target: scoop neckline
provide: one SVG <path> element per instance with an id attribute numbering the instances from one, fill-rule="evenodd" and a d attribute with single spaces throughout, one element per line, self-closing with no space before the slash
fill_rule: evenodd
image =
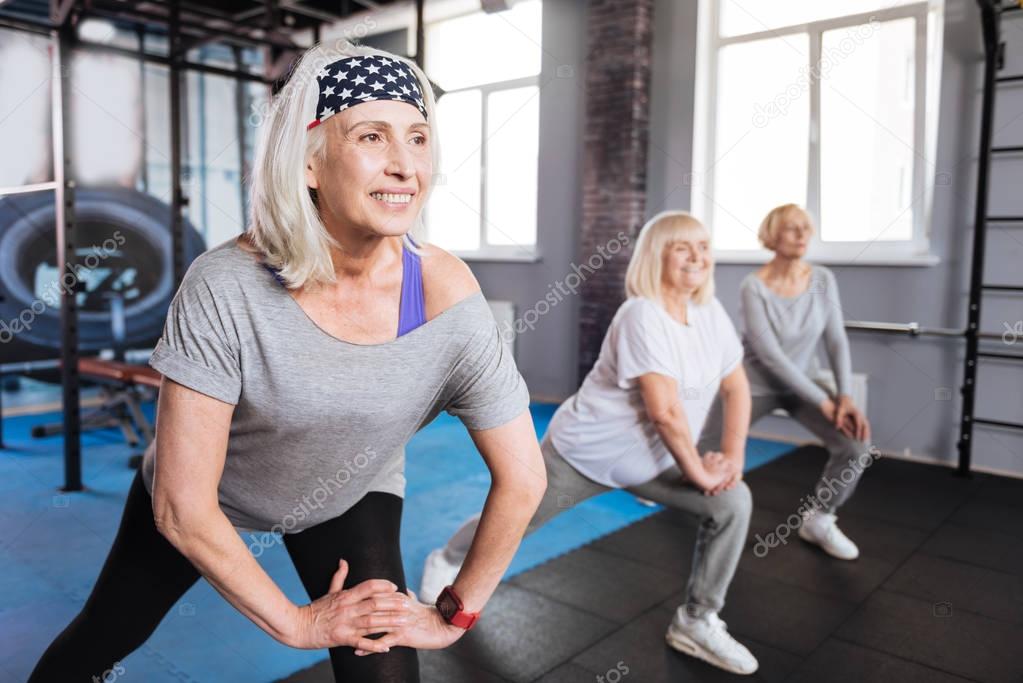
<path id="1" fill-rule="evenodd" d="M 276 287 L 300 316 L 315 330 L 329 341 L 353 348 L 362 349 L 380 348 L 395 344 L 416 334 L 431 324 L 444 318 L 448 313 L 472 300 L 478 296 L 482 296 L 482 290 L 478 289 L 448 307 L 432 318 L 424 322 L 403 335 L 379 343 L 359 343 L 337 337 L 331 334 L 317 323 L 277 280 L 255 253 L 250 252 L 238 245 L 237 238 L 232 243 L 232 248 L 237 250 L 248 261 L 262 271 L 264 275 L 273 278 Z"/>
<path id="2" fill-rule="evenodd" d="M 817 270 L 817 266 L 813 264 L 808 264 L 810 267 L 810 276 L 808 280 L 807 287 L 801 292 L 793 296 L 784 296 L 779 294 L 770 288 L 765 281 L 758 276 L 757 271 L 754 271 L 749 275 L 760 284 L 769 294 L 778 299 L 788 301 L 792 301 L 800 298 L 811 291 L 814 277 Z"/>
<path id="3" fill-rule="evenodd" d="M 692 329 L 694 323 L 692 313 L 694 307 L 697 307 L 701 304 L 697 304 L 691 300 L 687 302 L 686 307 L 687 323 L 680 322 L 671 316 L 670 314 L 659 301 L 652 299 L 648 299 L 660 312 L 660 313 L 672 323 L 681 329 L 686 330 Z"/>

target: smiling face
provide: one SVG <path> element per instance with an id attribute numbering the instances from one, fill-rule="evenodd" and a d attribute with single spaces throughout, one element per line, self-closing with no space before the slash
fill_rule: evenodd
<path id="1" fill-rule="evenodd" d="M 813 230 L 809 217 L 802 211 L 790 210 L 783 215 L 777 228 L 774 250 L 780 257 L 794 259 L 803 257 L 806 253 Z"/>
<path id="2" fill-rule="evenodd" d="M 349 108 L 324 121 L 326 138 L 323 158 L 310 158 L 307 163 L 306 176 L 307 185 L 317 190 L 319 212 L 329 231 L 350 230 L 383 236 L 403 235 L 411 230 L 423 207 L 433 170 L 430 126 L 416 107 L 405 102 L 385 100 L 366 102 Z"/>
<path id="3" fill-rule="evenodd" d="M 662 258 L 662 285 L 669 289 L 693 292 L 707 282 L 713 264 L 709 236 L 704 229 L 702 227 L 684 230 L 664 247 Z"/>

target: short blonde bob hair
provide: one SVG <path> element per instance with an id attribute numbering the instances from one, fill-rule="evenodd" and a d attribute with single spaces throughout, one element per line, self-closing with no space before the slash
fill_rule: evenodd
<path id="1" fill-rule="evenodd" d="M 772 251 L 776 250 L 779 232 L 787 219 L 793 217 L 803 220 L 809 227 L 812 233 L 815 229 L 814 224 L 808 212 L 796 204 L 789 203 L 773 208 L 762 221 L 758 231 L 758 239 L 764 248 Z"/>
<path id="2" fill-rule="evenodd" d="M 322 67 L 347 57 L 381 55 L 406 64 L 418 79 L 431 129 L 430 146 L 435 169 L 439 163 L 435 101 L 430 83 L 423 72 L 409 60 L 384 51 L 339 40 L 330 48 L 317 44 L 306 51 L 294 67 L 285 85 L 272 100 L 268 114 L 261 128 L 250 181 L 249 231 L 253 244 L 263 255 L 267 264 L 279 270 L 279 274 L 289 288 L 298 288 L 307 283 L 328 284 L 336 281 L 330 250 L 341 246 L 328 233 L 317 209 L 314 190 L 307 186 L 305 170 L 309 158 L 316 156 L 322 159 L 326 152 L 325 126 L 317 126 L 307 131 L 307 124 L 314 119 L 319 90 L 315 75 Z M 421 214 L 412 231 L 415 235 L 423 235 Z M 410 249 L 415 250 L 415 245 L 406 234 L 402 239 Z"/>
<path id="3" fill-rule="evenodd" d="M 704 226 L 688 212 L 672 210 L 660 212 L 653 217 L 642 227 L 626 272 L 625 282 L 627 297 L 642 297 L 662 301 L 662 285 L 663 257 L 665 250 L 672 244 L 698 231 L 709 240 L 709 234 Z M 712 257 L 706 282 L 693 293 L 692 301 L 701 305 L 709 302 L 714 297 L 714 262 Z"/>

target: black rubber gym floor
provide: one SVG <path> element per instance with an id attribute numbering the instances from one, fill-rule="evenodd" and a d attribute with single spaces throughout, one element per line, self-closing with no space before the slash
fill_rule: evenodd
<path id="1" fill-rule="evenodd" d="M 1023 681 L 1023 481 L 980 474 L 960 479 L 948 469 L 883 458 L 869 467 L 853 499 L 839 511 L 839 525 L 860 546 L 861 557 L 852 563 L 834 560 L 793 536 L 759 558 L 754 551 L 756 539 L 781 526 L 810 490 L 826 458 L 823 449 L 807 445 L 747 474 L 756 505 L 747 546 L 721 616 L 735 635 L 759 658 L 760 670 L 752 677 L 733 676 L 669 649 L 662 638 L 675 607 L 681 602 L 696 530 L 682 517 L 665 510 L 501 584 L 478 627 L 448 650 L 420 652 L 423 683 L 560 682 L 642 682 L 743 680 L 873 682 Z M 285 679 L 289 683 L 327 682 L 334 680 L 327 661 Z"/>

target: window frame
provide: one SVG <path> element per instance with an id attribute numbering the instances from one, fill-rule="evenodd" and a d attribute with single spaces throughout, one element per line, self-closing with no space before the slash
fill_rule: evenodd
<path id="1" fill-rule="evenodd" d="M 539 99 L 542 92 L 542 66 L 541 71 L 534 75 L 500 81 L 488 82 L 444 91 L 444 95 L 455 94 L 472 91 L 481 91 L 481 118 L 479 146 L 480 160 L 480 178 L 479 247 L 471 250 L 448 250 L 453 254 L 466 261 L 540 262 L 539 245 L 539 191 L 537 197 L 534 219 L 535 230 L 533 244 L 529 246 L 519 245 L 490 244 L 487 240 L 488 214 L 487 198 L 488 176 L 488 152 L 489 96 L 493 93 L 528 87 L 537 87 L 536 96 L 538 100 L 538 119 L 540 115 Z M 483 11 L 477 10 L 459 13 L 430 23 L 434 25 Z M 426 241 L 432 242 L 428 217 L 430 212 L 427 206 L 423 223 Z M 539 184 L 539 134 L 537 140 L 536 183 Z M 543 0 L 540 0 L 542 17 Z M 415 31 L 410 30 L 410 40 Z"/>
<path id="2" fill-rule="evenodd" d="M 487 240 L 488 211 L 487 200 L 488 174 L 488 152 L 489 96 L 494 93 L 528 87 L 537 87 L 537 92 L 535 97 L 539 98 L 542 88 L 540 74 L 502 81 L 481 84 L 445 91 L 445 95 L 474 91 L 481 91 L 481 120 L 479 146 L 480 160 L 480 195 L 479 248 L 472 250 L 450 250 L 452 254 L 468 260 L 521 261 L 533 262 L 538 260 L 539 200 L 537 203 L 535 220 L 536 234 L 532 246 L 516 245 L 490 244 Z M 427 241 L 432 241 L 430 236 L 429 221 L 424 220 Z M 539 154 L 537 154 L 537 182 L 539 182 Z M 539 138 L 536 145 L 539 153 Z"/>
<path id="3" fill-rule="evenodd" d="M 690 205 L 713 235 L 714 183 L 713 163 L 707 161 L 715 159 L 718 67 L 719 51 L 726 46 L 804 33 L 808 35 L 809 49 L 807 67 L 811 69 L 820 62 L 823 34 L 828 31 L 852 28 L 875 20 L 880 23 L 908 18 L 915 20 L 914 73 L 914 104 L 912 189 L 913 231 L 909 240 L 821 241 L 819 229 L 815 231 L 808 252 L 814 262 L 850 265 L 934 265 L 940 260 L 930 252 L 931 223 L 936 170 L 935 158 L 941 57 L 943 3 L 928 0 L 900 6 L 863 12 L 726 37 L 720 36 L 720 8 L 716 0 L 701 0 L 694 118 L 693 169 L 711 169 L 690 175 Z M 808 78 L 809 113 L 806 208 L 817 221 L 820 215 L 821 187 L 820 108 L 821 78 Z M 715 247 L 718 262 L 763 263 L 771 259 L 771 252 L 764 249 L 728 249 Z"/>

